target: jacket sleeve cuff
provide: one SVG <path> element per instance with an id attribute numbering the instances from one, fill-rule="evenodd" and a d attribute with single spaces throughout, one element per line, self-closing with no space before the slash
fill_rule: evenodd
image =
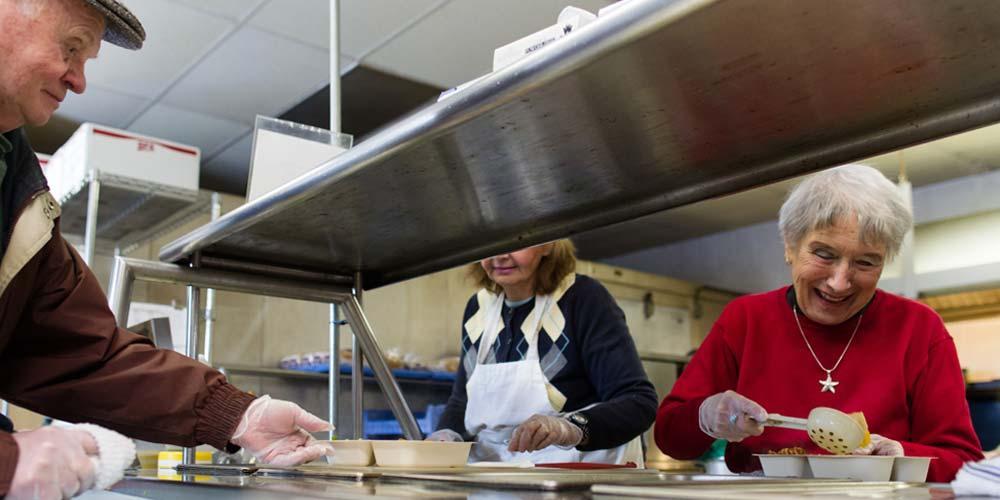
<path id="1" fill-rule="evenodd" d="M 19 454 L 19 450 L 16 442 L 11 434 L 4 432 L 0 432 L 0 498 L 9 492 L 17 464 Z"/>
<path id="2" fill-rule="evenodd" d="M 198 412 L 198 421 L 195 428 L 195 437 L 198 442 L 202 442 L 231 453 L 240 449 L 229 442 L 246 409 L 255 398 L 253 395 L 242 391 L 227 382 L 223 382 L 211 392 Z"/>

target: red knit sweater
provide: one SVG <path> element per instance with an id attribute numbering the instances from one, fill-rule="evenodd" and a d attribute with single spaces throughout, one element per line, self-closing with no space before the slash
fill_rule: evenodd
<path id="1" fill-rule="evenodd" d="M 655 442 L 666 454 L 679 459 L 692 459 L 706 451 L 714 439 L 699 430 L 698 407 L 707 396 L 731 389 L 759 403 L 769 412 L 805 418 L 814 406 L 832 407 L 847 412 L 863 411 L 871 431 L 901 442 L 907 456 L 939 457 L 931 462 L 928 481 L 951 481 L 964 461 L 982 459 L 981 446 L 973 430 L 954 343 L 936 312 L 920 303 L 879 290 L 863 314 L 858 333 L 832 378 L 840 382 L 835 393 L 821 392 L 819 381 L 827 376 L 814 361 L 797 328 L 784 288 L 770 292 L 741 297 L 729 304 L 669 394 L 660 405 L 655 426 Z M 762 435 L 727 445 L 726 460 L 730 470 L 743 472 L 761 468 L 753 454 L 799 445 L 814 453 L 822 453 L 802 431 L 767 427 Z M 857 317 L 834 327 L 823 326 L 800 316 L 805 333 L 824 366 L 832 367 L 847 344 Z"/>

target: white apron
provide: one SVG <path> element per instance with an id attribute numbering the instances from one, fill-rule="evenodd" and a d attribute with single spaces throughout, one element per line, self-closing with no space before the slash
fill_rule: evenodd
<path id="1" fill-rule="evenodd" d="M 552 446 L 532 452 L 509 452 L 508 445 L 514 429 L 535 414 L 555 416 L 559 415 L 550 402 L 546 386 L 547 382 L 539 362 L 538 338 L 542 321 L 550 307 L 556 307 L 552 295 L 538 296 L 534 306 L 538 310 L 529 328 L 522 330 L 527 336 L 528 349 L 525 360 L 513 362 L 485 364 L 486 356 L 499 334 L 500 317 L 505 295 L 501 293 L 490 304 L 486 314 L 486 323 L 478 351 L 478 362 L 466 385 L 467 403 L 464 423 L 468 432 L 476 437 L 468 461 L 527 461 L 539 463 L 588 462 L 620 464 L 632 461 L 640 467 L 644 467 L 640 437 L 618 447 L 604 450 L 580 451 L 573 447 L 567 448 Z"/>

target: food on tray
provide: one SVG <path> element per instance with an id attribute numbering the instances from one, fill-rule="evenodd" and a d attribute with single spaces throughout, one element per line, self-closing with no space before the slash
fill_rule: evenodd
<path id="1" fill-rule="evenodd" d="M 772 450 L 768 450 L 768 454 L 781 455 L 806 455 L 806 450 L 802 447 L 786 447 L 776 451 Z"/>
<path id="2" fill-rule="evenodd" d="M 857 422 L 864 432 L 864 436 L 861 443 L 860 443 L 859 447 L 864 447 L 869 445 L 871 441 L 870 434 L 863 412 L 855 412 L 848 414 L 856 422 Z"/>

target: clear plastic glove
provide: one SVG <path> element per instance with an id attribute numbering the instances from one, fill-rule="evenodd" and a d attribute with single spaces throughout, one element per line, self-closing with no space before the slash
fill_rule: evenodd
<path id="1" fill-rule="evenodd" d="M 6 498 L 11 500 L 22 499 L 56 499 L 69 498 L 92 487 L 96 478 L 93 460 L 98 454 L 98 447 L 92 436 L 85 431 L 47 426 L 32 431 L 18 432 L 12 435 L 18 446 L 18 460 L 9 492 Z"/>
<path id="2" fill-rule="evenodd" d="M 764 432 L 763 424 L 767 419 L 767 411 L 757 403 L 733 391 L 729 390 L 712 396 L 703 401 L 699 409 L 699 427 L 706 434 L 712 437 L 732 442 L 738 442 L 750 436 L 758 436 Z"/>
<path id="3" fill-rule="evenodd" d="M 322 432 L 334 429 L 331 424 L 307 412 L 297 405 L 287 401 L 275 400 L 265 395 L 255 400 L 247 409 L 231 440 L 233 444 L 240 446 L 253 455 L 261 463 L 286 466 L 292 466 L 312 461 L 324 456 L 333 454 L 333 447 L 328 443 L 319 442 L 311 436 L 310 432 Z"/>
<path id="4" fill-rule="evenodd" d="M 904 456 L 904 449 L 900 442 L 887 438 L 878 434 L 871 434 L 871 439 L 868 445 L 857 449 L 852 452 L 853 455 L 869 455 L 892 456 Z"/>
<path id="5" fill-rule="evenodd" d="M 576 446 L 583 439 L 583 433 L 581 429 L 562 417 L 535 414 L 516 428 L 513 432 L 508 448 L 510 452 L 523 452 L 539 450 L 553 445 L 567 448 Z"/>
<path id="6" fill-rule="evenodd" d="M 459 442 L 465 441 L 460 434 L 450 429 L 439 429 L 426 436 L 424 440 L 429 441 Z"/>

